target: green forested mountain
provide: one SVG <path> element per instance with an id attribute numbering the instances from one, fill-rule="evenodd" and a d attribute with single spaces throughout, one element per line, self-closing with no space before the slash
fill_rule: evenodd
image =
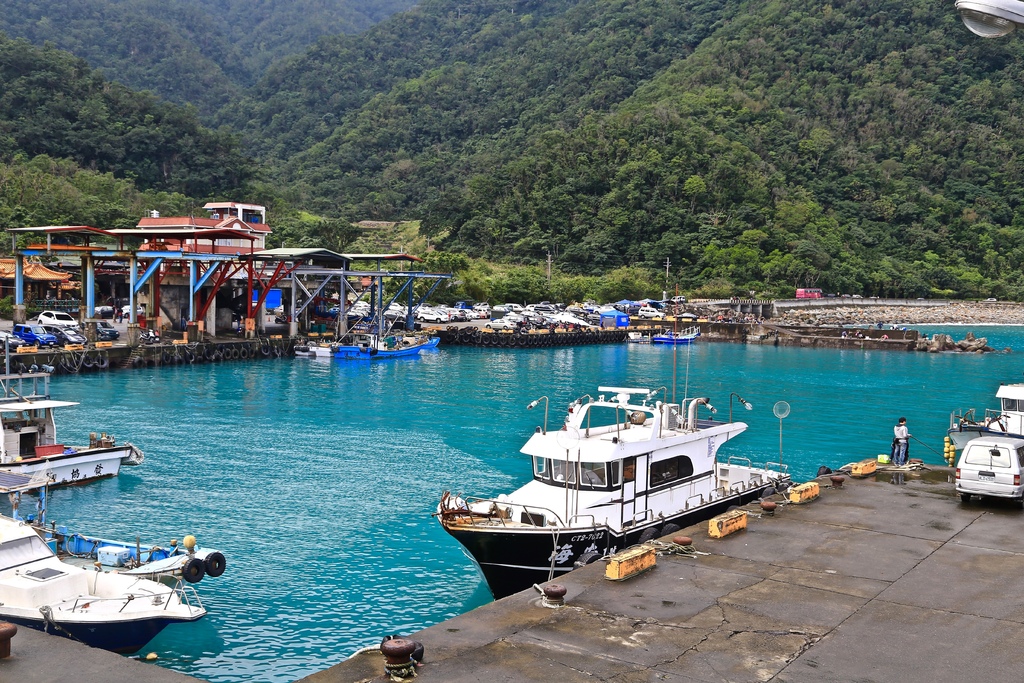
<path id="1" fill-rule="evenodd" d="M 0 161 L 9 162 L 40 155 L 73 161 L 77 167 L 132 179 L 139 188 L 178 192 L 195 197 L 240 191 L 254 174 L 254 167 L 240 152 L 235 137 L 225 131 L 212 132 L 198 124 L 194 111 L 162 102 L 148 94 L 132 92 L 124 86 L 110 83 L 80 59 L 60 50 L 33 47 L 24 41 L 6 39 L 0 33 Z"/>
<path id="2" fill-rule="evenodd" d="M 623 265 L 674 266 L 673 280 L 728 292 L 817 285 L 830 290 L 886 294 L 1024 295 L 1020 173 L 1021 41 L 983 41 L 966 32 L 950 7 L 919 0 L 857 3 L 595 0 L 582 2 L 460 14 L 452 6 L 427 4 L 356 37 L 338 38 L 276 70 L 260 86 L 247 133 L 272 158 L 286 159 L 300 147 L 310 146 L 281 165 L 282 176 L 306 205 L 328 212 L 332 206 L 356 207 L 367 218 L 413 218 L 448 249 L 486 257 L 540 263 L 551 252 L 559 269 L 590 274 Z"/>
<path id="3" fill-rule="evenodd" d="M 109 78 L 139 90 L 149 90 L 173 102 L 194 104 L 202 115 L 210 115 L 239 98 L 245 88 L 253 84 L 272 61 L 303 51 L 322 36 L 357 32 L 410 5 L 411 0 L 99 0 L 0 0 L 0 30 L 14 38 L 23 38 L 37 45 L 48 43 L 83 58 Z"/>
<path id="4" fill-rule="evenodd" d="M 1022 45 L 1019 40 L 983 41 L 964 30 L 951 7 L 921 0 L 818 3 L 738 0 L 481 0 L 469 4 L 430 0 L 358 34 L 323 38 L 304 54 L 277 62 L 257 84 L 219 113 L 261 163 L 277 209 L 288 216 L 278 238 L 303 243 L 316 238 L 340 245 L 349 218 L 419 220 L 425 237 L 442 250 L 516 264 L 542 264 L 550 253 L 557 272 L 581 277 L 618 270 L 622 279 L 662 284 L 669 263 L 668 283 L 709 294 L 784 293 L 799 285 L 863 294 L 1024 297 L 1024 223 L 1018 167 L 1022 149 Z M 205 186 L 198 182 L 211 168 L 200 150 L 197 166 L 160 183 L 159 164 L 116 149 L 116 135 L 101 145 L 78 133 L 91 119 L 96 92 L 61 89 L 42 75 L 17 81 L 35 97 L 16 99 L 0 92 L 0 156 L 18 152 L 74 159 L 79 167 L 139 177 L 139 186 L 205 196 L 248 178 L 223 173 Z M 229 159 L 236 153 L 227 130 L 214 134 L 196 127 L 195 135 L 170 139 L 223 144 Z M 188 113 L 169 108 L 163 116 L 187 122 Z M 478 284 L 489 276 L 482 270 L 460 279 Z M 22 111 L 44 112 L 29 121 L 38 131 L 20 119 Z M 61 94 L 51 102 L 41 94 L 49 87 Z M 520 281 L 542 279 L 533 271 Z"/>

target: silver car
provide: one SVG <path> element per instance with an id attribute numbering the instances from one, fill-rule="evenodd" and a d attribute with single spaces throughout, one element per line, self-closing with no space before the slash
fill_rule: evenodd
<path id="1" fill-rule="evenodd" d="M 1014 499 L 1019 505 L 1024 505 L 1024 485 L 1021 480 L 1022 470 L 1024 466 L 1024 440 L 1005 437 L 981 437 L 969 441 L 965 446 L 957 462 L 955 473 L 955 487 L 964 502 L 969 502 L 972 496 L 983 496 Z"/>

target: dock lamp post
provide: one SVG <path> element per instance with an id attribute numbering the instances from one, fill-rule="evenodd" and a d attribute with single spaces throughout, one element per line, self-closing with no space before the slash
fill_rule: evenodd
<path id="1" fill-rule="evenodd" d="M 1024 3 L 1019 0 L 956 0 L 955 7 L 966 27 L 973 33 L 984 38 L 999 38 L 1009 34 L 1019 27 L 1024 27 Z"/>
<path id="2" fill-rule="evenodd" d="M 732 423 L 733 421 L 733 410 L 732 412 L 733 399 L 734 397 L 749 411 L 753 409 L 753 405 L 734 392 L 730 393 L 729 418 L 729 422 Z"/>
<path id="3" fill-rule="evenodd" d="M 528 410 L 532 409 L 538 405 L 542 399 L 545 403 L 545 411 L 543 433 L 546 434 L 547 428 L 548 412 L 549 404 L 549 400 L 547 396 L 543 396 L 528 404 L 527 408 Z"/>

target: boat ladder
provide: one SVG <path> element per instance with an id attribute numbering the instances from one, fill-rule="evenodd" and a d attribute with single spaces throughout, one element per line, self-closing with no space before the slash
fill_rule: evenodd
<path id="1" fill-rule="evenodd" d="M 133 348 L 130 354 L 121 364 L 121 368 L 124 369 L 132 367 L 136 359 L 142 357 L 144 352 L 141 345 Z"/>

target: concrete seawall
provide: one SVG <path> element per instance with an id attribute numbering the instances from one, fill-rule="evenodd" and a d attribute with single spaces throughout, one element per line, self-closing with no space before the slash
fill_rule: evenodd
<path id="1" fill-rule="evenodd" d="M 847 480 L 842 488 L 828 488 L 828 477 L 817 480 L 825 487 L 819 500 L 803 505 L 782 505 L 772 517 L 751 506 L 748 529 L 720 539 L 709 538 L 706 524 L 687 529 L 700 555 L 662 554 L 655 569 L 621 583 L 604 580 L 604 563 L 596 563 L 565 575 L 566 606 L 556 609 L 540 607 L 537 591 L 528 590 L 412 635 L 425 646 L 426 654 L 417 681 L 506 681 L 890 681 L 1017 680 L 1024 662 L 1024 610 L 1015 597 L 1024 587 L 1024 542 L 1017 531 L 1024 515 L 1017 507 L 996 501 L 964 505 L 954 495 L 948 469 L 923 473 L 884 473 L 865 480 Z M 383 659 L 377 653 L 360 656 L 303 679 L 305 683 L 332 683 L 383 680 Z"/>

